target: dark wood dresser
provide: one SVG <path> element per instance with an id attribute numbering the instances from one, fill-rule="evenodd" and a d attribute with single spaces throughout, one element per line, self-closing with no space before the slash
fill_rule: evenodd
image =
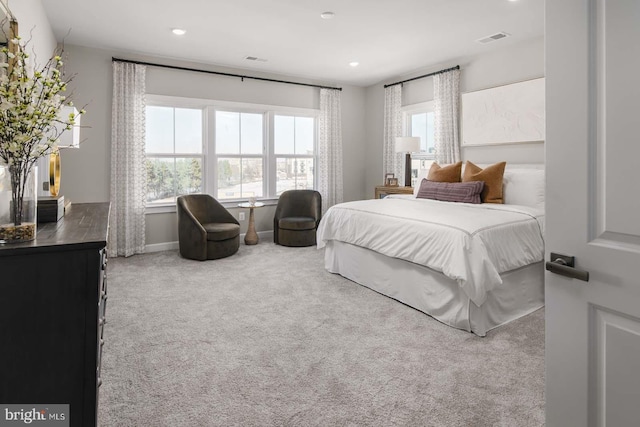
<path id="1" fill-rule="evenodd" d="M 70 404 L 70 426 L 97 426 L 98 391 L 101 383 L 100 370 L 107 293 L 106 274 L 109 203 L 92 203 L 88 204 L 73 204 L 61 221 L 39 225 L 36 241 L 0 246 L 0 404 Z"/>

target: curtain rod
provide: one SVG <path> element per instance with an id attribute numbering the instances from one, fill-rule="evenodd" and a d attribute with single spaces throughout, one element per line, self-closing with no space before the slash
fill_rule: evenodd
<path id="1" fill-rule="evenodd" d="M 229 73 L 207 70 L 176 66 L 140 61 L 129 60 L 112 57 L 112 62 L 120 62 L 136 64 L 171 69 L 185 71 L 197 72 L 217 75 L 241 78 L 242 80 L 246 79 L 250 79 L 262 81 L 287 84 L 327 89 L 337 90 L 342 91 L 342 88 L 331 87 L 290 81 L 265 78 L 252 76 Z"/>
<path id="2" fill-rule="evenodd" d="M 405 80 L 385 85 L 384 84 L 384 88 L 385 88 L 396 85 L 405 83 L 411 81 L 428 77 L 447 72 L 455 70 L 460 69 L 460 65 L 456 65 L 456 66 L 438 71 L 423 75 L 412 78 Z"/>

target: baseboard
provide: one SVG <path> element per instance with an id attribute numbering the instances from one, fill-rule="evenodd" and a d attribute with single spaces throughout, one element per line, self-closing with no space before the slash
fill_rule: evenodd
<path id="1" fill-rule="evenodd" d="M 173 241 L 175 242 L 168 242 L 153 244 L 149 244 L 145 246 L 145 253 L 158 252 L 172 250 L 177 250 L 179 247 L 178 241 Z"/>
<path id="2" fill-rule="evenodd" d="M 159 252 L 163 251 L 174 250 L 179 250 L 179 244 L 177 240 L 172 242 L 166 242 L 154 244 L 149 244 L 145 246 L 145 253 Z M 273 230 L 269 230 L 267 231 L 261 231 L 257 233 L 260 240 L 267 241 L 273 241 Z M 240 240 L 242 244 L 244 241 L 245 235 L 244 233 L 240 235 Z"/>
<path id="3" fill-rule="evenodd" d="M 257 232 L 258 236 L 260 240 L 268 240 L 273 241 L 273 230 L 269 230 L 267 231 L 263 231 Z M 240 235 L 241 244 L 243 241 L 244 243 L 244 240 L 246 233 L 244 233 Z"/>

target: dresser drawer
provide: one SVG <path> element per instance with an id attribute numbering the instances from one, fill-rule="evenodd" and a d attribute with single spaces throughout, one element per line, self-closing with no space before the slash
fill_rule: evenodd
<path id="1" fill-rule="evenodd" d="M 102 357 L 102 353 L 104 345 L 104 340 L 99 338 L 98 343 L 97 353 L 96 366 L 96 397 L 99 393 L 99 389 L 102 384 L 101 369 Z"/>
<path id="2" fill-rule="evenodd" d="M 96 376 L 96 396 L 99 392 L 99 388 L 102 383 L 101 373 L 102 355 L 105 342 L 104 337 L 104 326 L 106 322 L 106 306 L 108 297 L 107 292 L 107 265 L 108 261 L 106 248 L 100 251 L 100 268 L 98 294 L 98 314 L 96 360 L 96 368 L 95 372 Z"/>
<path id="3" fill-rule="evenodd" d="M 107 256 L 106 249 L 102 249 L 99 253 L 100 259 L 100 269 L 98 287 L 98 302 L 105 292 L 106 294 L 106 270 L 108 259 L 107 261 Z"/>
<path id="4" fill-rule="evenodd" d="M 105 343 L 104 339 L 99 339 L 98 342 L 96 360 L 96 367 L 97 367 L 96 371 L 98 375 L 99 377 L 100 375 L 101 368 L 102 354 L 103 348 Z"/>
<path id="5" fill-rule="evenodd" d="M 98 330 L 97 335 L 98 339 L 99 339 L 103 338 L 105 319 L 104 315 L 103 315 L 98 318 Z"/>
<path id="6" fill-rule="evenodd" d="M 100 295 L 100 299 L 98 303 L 98 323 L 99 321 L 99 324 L 102 319 L 102 323 L 106 323 L 106 306 L 108 298 L 108 295 L 103 290 Z"/>
<path id="7" fill-rule="evenodd" d="M 108 296 L 106 293 L 106 285 L 100 293 L 98 305 L 97 315 L 98 313 L 97 320 L 97 337 L 98 341 L 102 339 L 104 334 L 104 326 L 106 322 L 106 307 Z"/>

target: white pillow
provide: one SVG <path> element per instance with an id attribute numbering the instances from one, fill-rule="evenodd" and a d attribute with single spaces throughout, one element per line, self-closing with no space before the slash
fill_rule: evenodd
<path id="1" fill-rule="evenodd" d="M 504 173 L 503 182 L 503 198 L 505 204 L 524 205 L 544 210 L 545 198 L 545 175 L 544 170 L 528 169 L 506 169 Z"/>
<path id="2" fill-rule="evenodd" d="M 416 183 L 413 189 L 413 193 L 414 197 L 417 197 L 417 194 L 419 190 L 421 183 L 423 179 L 427 178 L 429 171 L 429 169 L 420 169 L 418 172 Z"/>

